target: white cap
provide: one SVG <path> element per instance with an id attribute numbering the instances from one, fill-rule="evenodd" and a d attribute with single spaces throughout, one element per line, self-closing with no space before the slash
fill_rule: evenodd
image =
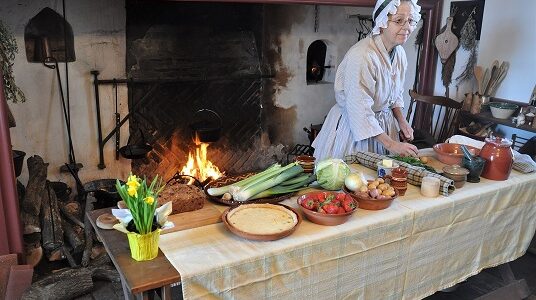
<path id="1" fill-rule="evenodd" d="M 401 2 L 400 0 L 378 0 L 375 6 L 372 17 L 374 22 L 374 26 L 371 33 L 373 35 L 380 34 L 380 28 L 387 28 L 388 16 L 390 14 L 396 14 L 397 9 Z M 420 13 L 421 7 L 417 4 L 417 0 L 410 0 L 409 2 L 413 5 L 414 13 L 411 17 L 413 20 L 418 21 L 420 20 Z"/>

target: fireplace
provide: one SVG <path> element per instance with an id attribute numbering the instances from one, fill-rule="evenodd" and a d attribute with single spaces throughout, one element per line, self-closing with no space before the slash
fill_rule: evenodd
<path id="1" fill-rule="evenodd" d="M 286 74 L 274 67 L 278 58 L 273 49 L 273 43 L 266 32 L 267 13 L 264 4 L 230 4 L 127 1 L 127 75 L 134 81 L 129 87 L 129 108 L 136 107 L 136 102 L 145 97 L 140 109 L 131 111 L 130 125 L 131 143 L 139 142 L 143 136 L 154 147 L 145 160 L 132 160 L 132 171 L 137 174 L 151 176 L 158 173 L 168 179 L 185 165 L 189 153 L 194 152 L 191 125 L 204 116 L 197 112 L 209 110 L 217 113 L 221 119 L 221 138 L 208 145 L 207 155 L 216 166 L 228 173 L 239 173 L 261 169 L 286 157 L 286 150 L 292 141 L 286 133 L 295 120 L 293 109 L 283 109 L 274 105 L 274 83 Z M 155 91 L 147 96 L 147 92 L 156 86 Z"/>

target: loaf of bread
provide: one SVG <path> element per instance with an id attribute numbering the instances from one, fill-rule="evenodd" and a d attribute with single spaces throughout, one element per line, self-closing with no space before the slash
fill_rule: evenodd
<path id="1" fill-rule="evenodd" d="M 198 186 L 192 185 L 183 184 L 173 181 L 167 184 L 161 193 L 158 199 L 159 203 L 163 204 L 169 201 L 173 202 L 172 203 L 172 214 L 177 214 L 179 213 L 197 210 L 203 208 L 206 197 L 205 193 Z"/>

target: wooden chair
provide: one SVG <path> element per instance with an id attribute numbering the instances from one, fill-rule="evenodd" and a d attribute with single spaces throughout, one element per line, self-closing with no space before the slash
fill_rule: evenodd
<path id="1" fill-rule="evenodd" d="M 429 147 L 438 142 L 441 143 L 458 131 L 459 115 L 462 105 L 462 103 L 446 97 L 440 96 L 432 96 L 422 95 L 411 89 L 409 92 L 411 99 L 406 118 L 413 128 L 416 129 L 415 140 L 419 139 L 416 134 L 420 133 L 430 137 L 426 141 Z"/>
<path id="2" fill-rule="evenodd" d="M 512 149 L 519 151 L 528 141 L 529 139 L 522 137 L 521 137 L 516 134 L 512 134 Z"/>

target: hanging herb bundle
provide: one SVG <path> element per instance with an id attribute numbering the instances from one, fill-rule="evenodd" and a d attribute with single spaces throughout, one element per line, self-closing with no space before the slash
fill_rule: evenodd
<path id="1" fill-rule="evenodd" d="M 457 84 L 458 85 L 465 81 L 471 80 L 474 76 L 473 71 L 477 61 L 477 46 L 478 46 L 476 38 L 477 34 L 477 29 L 476 22 L 473 16 L 476 11 L 476 6 L 469 16 L 461 30 L 460 35 L 460 43 L 463 49 L 471 52 L 469 57 L 466 63 L 464 71 L 456 78 Z"/>
<path id="2" fill-rule="evenodd" d="M 15 103 L 20 102 L 25 102 L 26 100 L 24 93 L 21 90 L 15 83 L 13 72 L 13 62 L 15 58 L 15 55 L 18 51 L 18 49 L 15 38 L 5 24 L 0 20 L 0 67 L 3 73 L 3 77 L 4 89 L 6 100 L 11 101 Z"/>

